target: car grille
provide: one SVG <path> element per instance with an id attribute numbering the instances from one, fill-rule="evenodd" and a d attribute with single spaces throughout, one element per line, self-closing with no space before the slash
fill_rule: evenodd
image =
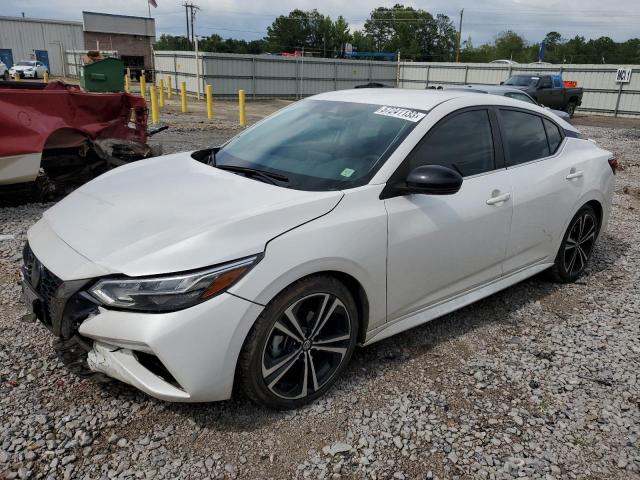
<path id="1" fill-rule="evenodd" d="M 57 304 L 56 297 L 58 290 L 64 282 L 44 266 L 35 256 L 28 243 L 26 243 L 23 254 L 24 266 L 23 271 L 26 279 L 43 298 L 44 302 L 44 308 L 47 315 L 42 320 L 51 327 L 52 320 L 56 315 L 55 309 Z"/>

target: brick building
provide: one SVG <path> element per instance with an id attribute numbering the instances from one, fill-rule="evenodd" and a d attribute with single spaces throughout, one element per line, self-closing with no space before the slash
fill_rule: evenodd
<path id="1" fill-rule="evenodd" d="M 153 67 L 152 43 L 155 39 L 155 22 L 154 18 L 119 15 L 91 12 L 83 12 L 84 47 L 88 50 L 104 50 L 117 51 L 119 56 L 124 62 L 126 66 L 131 67 L 134 71 L 144 68 L 150 71 Z"/>

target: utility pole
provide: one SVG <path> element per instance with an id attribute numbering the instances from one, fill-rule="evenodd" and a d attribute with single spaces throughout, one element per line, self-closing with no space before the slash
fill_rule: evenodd
<path id="1" fill-rule="evenodd" d="M 187 31 L 186 38 L 189 43 L 190 36 L 189 27 L 189 7 L 187 3 L 184 3 L 186 18 L 186 23 Z"/>
<path id="2" fill-rule="evenodd" d="M 192 3 L 186 2 L 181 5 L 185 7 L 186 20 L 187 28 L 187 40 L 193 47 L 195 39 L 194 24 L 195 17 L 197 10 L 200 10 L 200 7 Z"/>
<path id="3" fill-rule="evenodd" d="M 460 59 L 461 36 L 462 30 L 462 25 L 464 8 L 460 12 L 460 18 L 458 34 L 457 49 L 456 59 L 456 63 L 459 63 Z"/>

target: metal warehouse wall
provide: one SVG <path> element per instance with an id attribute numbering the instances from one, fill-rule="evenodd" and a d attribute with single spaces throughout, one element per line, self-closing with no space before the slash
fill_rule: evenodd
<path id="1" fill-rule="evenodd" d="M 393 62 L 379 62 L 327 59 L 307 57 L 283 57 L 264 55 L 248 55 L 209 53 L 199 53 L 201 82 L 200 91 L 204 93 L 206 84 L 211 84 L 216 95 L 237 95 L 238 89 L 244 89 L 247 95 L 253 97 L 294 97 L 298 98 L 328 91 L 351 88 L 357 85 L 372 82 L 377 82 L 392 85 L 396 84 L 398 64 Z M 186 81 L 188 92 L 197 92 L 195 52 L 155 51 L 155 66 L 157 74 L 174 76 L 177 82 Z"/>
<path id="2" fill-rule="evenodd" d="M 58 21 L 16 17 L 0 17 L 0 49 L 11 49 L 14 62 L 29 60 L 36 50 L 46 50 L 48 53 L 50 73 L 54 75 L 64 75 L 65 67 L 64 52 L 68 49 L 79 49 L 84 47 L 82 23 L 76 22 Z"/>
<path id="3" fill-rule="evenodd" d="M 631 117 L 640 115 L 640 66 L 625 66 L 633 68 L 631 82 L 626 84 L 617 84 L 615 78 L 618 65 L 593 65 L 589 64 L 561 65 L 521 65 L 440 63 L 402 62 L 400 66 L 400 87 L 422 89 L 430 86 L 476 84 L 498 84 L 508 78 L 511 74 L 544 72 L 561 73 L 564 80 L 575 80 L 584 90 L 582 104 L 578 111 L 609 115 L 615 114 Z"/>

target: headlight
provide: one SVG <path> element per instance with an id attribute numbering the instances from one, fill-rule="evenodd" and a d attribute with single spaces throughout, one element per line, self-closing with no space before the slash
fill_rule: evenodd
<path id="1" fill-rule="evenodd" d="M 190 307 L 210 298 L 226 290 L 255 265 L 258 259 L 257 255 L 203 270 L 187 273 L 145 278 L 138 278 L 106 279 L 98 281 L 89 291 L 92 296 L 105 306 L 127 309 L 147 311 L 174 311 Z"/>

